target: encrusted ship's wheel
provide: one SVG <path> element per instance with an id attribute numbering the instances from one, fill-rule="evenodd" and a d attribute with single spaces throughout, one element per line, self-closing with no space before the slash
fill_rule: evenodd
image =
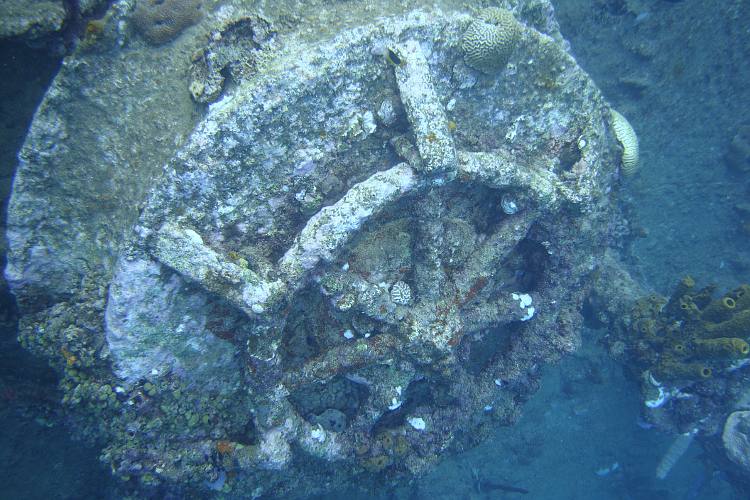
<path id="1" fill-rule="evenodd" d="M 608 195 L 618 164 L 616 143 L 607 133 L 609 111 L 597 89 L 556 38 L 520 23 L 507 11 L 495 9 L 476 16 L 418 12 L 348 31 L 328 42 L 310 46 L 291 42 L 258 68 L 260 72 L 215 105 L 169 165 L 164 182 L 154 188 L 109 286 L 105 333 L 124 407 L 120 417 L 128 433 L 113 440 L 107 452 L 117 472 L 200 484 L 232 469 L 238 484 L 282 491 L 314 482 L 320 463 L 333 463 L 342 480 L 365 469 L 395 474 L 422 470 L 453 444 L 478 442 L 491 421 L 513 422 L 520 404 L 537 386 L 538 365 L 575 349 L 579 341 L 580 305 L 592 270 L 605 243 L 612 213 Z M 318 463 L 294 459 L 300 452 L 319 458 Z"/>

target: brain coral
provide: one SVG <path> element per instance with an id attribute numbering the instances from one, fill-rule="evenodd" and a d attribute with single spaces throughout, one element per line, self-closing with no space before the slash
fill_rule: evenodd
<path id="1" fill-rule="evenodd" d="M 626 118 L 615 110 L 611 110 L 611 115 L 614 134 L 623 147 L 622 162 L 622 171 L 625 176 L 631 176 L 639 169 L 639 148 L 638 139 L 634 130 Z"/>
<path id="2" fill-rule="evenodd" d="M 400 305 L 408 305 L 412 300 L 412 294 L 409 285 L 402 281 L 398 281 L 392 286 L 390 294 L 393 302 Z"/>
<path id="3" fill-rule="evenodd" d="M 201 0 L 139 0 L 133 15 L 133 21 L 136 29 L 151 45 L 161 45 L 176 38 L 183 30 L 199 21 L 202 16 L 201 6 Z"/>
<path id="4" fill-rule="evenodd" d="M 463 36 L 461 45 L 464 52 L 466 64 L 487 74 L 503 68 L 507 63 L 519 40 L 521 32 L 521 26 L 510 11 L 495 7 L 484 9 L 470 25 Z"/>

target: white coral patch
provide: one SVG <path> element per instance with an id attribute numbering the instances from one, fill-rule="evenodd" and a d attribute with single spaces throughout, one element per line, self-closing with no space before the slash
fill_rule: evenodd
<path id="1" fill-rule="evenodd" d="M 529 307 L 526 309 L 526 313 L 521 319 L 521 321 L 527 321 L 531 319 L 534 316 L 535 312 L 535 308 L 533 307 Z"/>
<path id="2" fill-rule="evenodd" d="M 419 417 L 410 417 L 407 421 L 414 429 L 419 430 L 421 431 L 426 429 L 426 423 L 423 418 Z"/>
<path id="3" fill-rule="evenodd" d="M 397 281 L 392 287 L 390 292 L 391 300 L 395 303 L 399 305 L 407 305 L 411 303 L 412 299 L 412 294 L 409 285 L 402 281 Z"/>
<path id="4" fill-rule="evenodd" d="M 316 428 L 314 428 L 311 432 L 311 437 L 318 442 L 321 443 L 326 440 L 326 434 L 325 429 L 324 431 L 320 425 Z"/>
<path id="5" fill-rule="evenodd" d="M 535 307 L 531 307 L 533 300 L 531 296 L 527 294 L 512 293 L 512 298 L 518 301 L 520 309 L 525 309 L 525 313 L 521 320 L 522 321 L 528 321 L 534 316 L 535 312 Z"/>
<path id="6" fill-rule="evenodd" d="M 532 303 L 532 297 L 528 294 L 524 294 L 512 293 L 512 297 L 514 300 L 518 300 L 519 302 L 520 307 L 523 308 L 530 306 Z"/>

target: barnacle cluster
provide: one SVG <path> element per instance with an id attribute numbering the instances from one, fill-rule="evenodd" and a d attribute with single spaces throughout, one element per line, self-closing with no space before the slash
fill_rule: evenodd
<path id="1" fill-rule="evenodd" d="M 486 73 L 492 73 L 505 67 L 517 45 L 521 34 L 521 26 L 510 11 L 502 8 L 494 7 L 485 9 L 478 14 L 477 18 L 470 25 L 463 36 L 461 46 L 464 53 L 466 63 L 473 68 Z"/>
<path id="2" fill-rule="evenodd" d="M 202 16 L 202 0 L 139 0 L 132 18 L 137 31 L 146 41 L 153 45 L 161 45 L 178 37 L 183 30 L 199 21 Z"/>

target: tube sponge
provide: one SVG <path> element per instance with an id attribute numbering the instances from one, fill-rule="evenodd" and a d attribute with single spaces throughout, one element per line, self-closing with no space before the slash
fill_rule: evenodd
<path id="1" fill-rule="evenodd" d="M 711 339 L 696 339 L 694 343 L 696 351 L 701 357 L 710 358 L 740 358 L 746 356 L 750 353 L 750 345 L 742 339 L 738 338 L 715 338 Z"/>
<path id="2" fill-rule="evenodd" d="M 712 369 L 708 366 L 698 363 L 684 363 L 670 359 L 666 359 L 656 367 L 656 375 L 662 379 L 667 380 L 683 379 L 688 380 L 705 379 L 712 377 Z"/>
<path id="3" fill-rule="evenodd" d="M 745 310 L 750 308 L 750 285 L 744 284 L 732 291 L 728 296 L 734 299 L 736 304 L 735 311 L 737 312 Z"/>
<path id="4" fill-rule="evenodd" d="M 720 299 L 713 301 L 701 311 L 701 319 L 707 321 L 718 323 L 728 320 L 736 311 L 736 300 L 728 294 Z"/>
<path id="5" fill-rule="evenodd" d="M 730 319 L 717 323 L 706 322 L 704 325 L 705 332 L 705 336 L 716 338 L 725 337 L 733 338 L 736 337 L 744 337 L 750 329 L 750 309 L 745 310 L 733 315 Z"/>

